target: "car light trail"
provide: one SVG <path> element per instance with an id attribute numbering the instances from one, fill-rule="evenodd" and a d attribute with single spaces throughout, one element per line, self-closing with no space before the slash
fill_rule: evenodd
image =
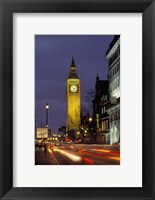
<path id="1" fill-rule="evenodd" d="M 77 156 L 74 155 L 67 152 L 63 150 L 57 149 L 54 150 L 65 156 L 72 160 L 72 161 L 77 162 L 81 161 L 81 157 Z"/>
<path id="2" fill-rule="evenodd" d="M 101 152 L 108 153 L 111 151 L 109 150 L 97 149 L 92 149 L 92 150 Z"/>
<path id="3" fill-rule="evenodd" d="M 95 164 L 94 163 L 94 161 L 88 158 L 84 158 L 83 156 L 82 161 L 83 161 L 88 164 L 91 165 Z"/>
<path id="4" fill-rule="evenodd" d="M 108 157 L 113 160 L 117 160 L 120 161 L 120 157 Z"/>
<path id="5" fill-rule="evenodd" d="M 48 152 L 50 153 L 52 158 L 56 164 L 56 165 L 60 165 L 59 164 L 51 149 L 48 148 Z"/>

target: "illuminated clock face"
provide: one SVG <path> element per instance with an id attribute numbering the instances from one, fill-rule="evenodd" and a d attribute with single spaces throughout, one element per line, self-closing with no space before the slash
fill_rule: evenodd
<path id="1" fill-rule="evenodd" d="M 71 85 L 70 87 L 70 91 L 73 92 L 77 92 L 77 86 L 75 85 Z"/>

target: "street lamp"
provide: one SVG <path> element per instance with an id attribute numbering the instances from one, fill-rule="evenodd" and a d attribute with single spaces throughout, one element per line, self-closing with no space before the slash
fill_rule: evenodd
<path id="1" fill-rule="evenodd" d="M 48 112 L 49 106 L 47 102 L 45 106 L 46 112 L 46 128 L 48 128 Z"/>
<path id="2" fill-rule="evenodd" d="M 78 130 L 77 134 L 79 135 L 80 133 Z"/>
<path id="3" fill-rule="evenodd" d="M 92 118 L 90 116 L 89 118 L 89 122 L 92 122 Z"/>

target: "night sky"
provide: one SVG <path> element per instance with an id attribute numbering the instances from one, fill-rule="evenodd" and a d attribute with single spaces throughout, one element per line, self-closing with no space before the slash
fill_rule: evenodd
<path id="1" fill-rule="evenodd" d="M 80 79 L 81 85 L 81 104 L 87 106 L 86 97 L 87 91 L 91 89 L 95 90 L 96 75 L 98 74 L 101 80 L 107 79 L 108 71 L 108 63 L 105 57 L 108 47 L 114 36 L 110 35 L 106 36 L 107 35 L 36 35 L 35 38 L 35 99 L 36 121 L 36 127 L 45 127 L 45 105 L 48 101 L 49 107 L 49 129 L 50 127 L 53 133 L 57 133 L 59 128 L 66 125 L 66 81 L 68 77 L 72 58 L 72 53 L 74 54 L 74 58 L 77 69 L 77 73 Z"/>

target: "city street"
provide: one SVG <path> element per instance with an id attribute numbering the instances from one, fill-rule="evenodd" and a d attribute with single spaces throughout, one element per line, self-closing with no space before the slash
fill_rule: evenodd
<path id="1" fill-rule="evenodd" d="M 120 163 L 120 151 L 116 149 L 115 150 L 109 147 L 104 147 L 104 145 L 86 144 L 64 144 L 60 146 L 48 145 L 47 149 L 43 147 L 36 147 L 35 150 L 35 165 L 119 165 Z"/>

